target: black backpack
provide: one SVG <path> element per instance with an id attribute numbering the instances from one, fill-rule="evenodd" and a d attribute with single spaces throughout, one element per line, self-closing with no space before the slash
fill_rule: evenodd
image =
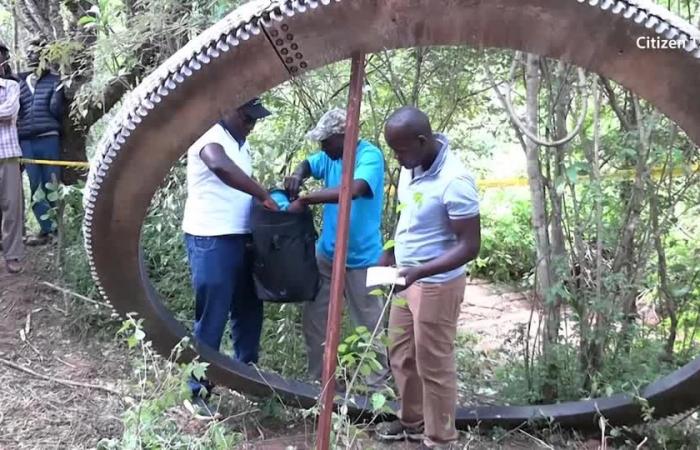
<path id="1" fill-rule="evenodd" d="M 315 256 L 315 243 L 317 235 L 314 225 L 312 212 L 308 209 L 301 213 L 291 213 L 283 211 L 272 211 L 265 208 L 258 202 L 254 202 L 251 218 L 251 225 L 253 244 L 253 276 L 257 296 L 264 301 L 281 303 L 313 301 L 320 287 L 320 279 Z"/>

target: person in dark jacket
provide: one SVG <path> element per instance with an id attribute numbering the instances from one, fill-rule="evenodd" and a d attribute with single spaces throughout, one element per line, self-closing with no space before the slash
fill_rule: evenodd
<path id="1" fill-rule="evenodd" d="M 31 71 L 19 74 L 20 84 L 20 109 L 18 121 L 18 133 L 24 159 L 59 160 L 60 152 L 64 96 L 59 75 L 41 66 L 40 61 L 40 54 L 46 42 L 34 40 L 30 43 L 27 53 L 28 64 Z M 47 216 L 49 211 L 54 205 L 43 196 L 34 197 L 39 188 L 47 195 L 47 183 L 57 183 L 60 179 L 60 169 L 56 166 L 31 164 L 27 164 L 26 169 L 30 182 L 30 187 L 33 199 L 32 208 L 40 227 L 40 233 L 27 239 L 27 245 L 42 245 L 47 243 L 55 232 L 54 222 Z"/>

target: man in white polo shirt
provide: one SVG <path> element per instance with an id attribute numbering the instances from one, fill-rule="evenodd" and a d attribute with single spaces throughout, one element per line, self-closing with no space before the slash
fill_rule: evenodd
<path id="1" fill-rule="evenodd" d="M 222 120 L 211 128 L 190 147 L 187 153 L 187 199 L 184 213 L 183 228 L 196 300 L 194 334 L 197 342 L 218 350 L 227 321 L 230 316 L 235 359 L 245 363 L 257 363 L 260 337 L 263 319 L 263 305 L 255 294 L 252 278 L 252 264 L 249 244 L 251 240 L 249 221 L 253 197 L 270 209 L 278 209 L 267 190 L 251 178 L 252 168 L 249 145 L 246 139 L 258 120 L 268 116 L 269 112 L 256 97 L 242 106 L 224 113 Z M 204 397 L 208 397 L 212 386 L 208 381 L 192 379 L 190 383 L 193 396 L 201 406 L 207 406 L 199 392 L 205 387 Z"/>
<path id="2" fill-rule="evenodd" d="M 478 195 L 474 181 L 456 154 L 451 150 L 446 136 L 432 132 L 428 117 L 415 107 L 404 107 L 392 114 L 385 125 L 385 138 L 403 168 L 399 178 L 398 194 L 402 209 L 395 235 L 395 247 L 383 254 L 380 265 L 398 265 L 408 287 L 398 295 L 406 299 L 407 305 L 392 303 L 389 322 L 389 357 L 401 404 L 398 421 L 382 424 L 377 430 L 378 437 L 387 440 L 411 439 L 424 441 L 420 448 L 450 448 L 458 437 L 454 422 L 457 396 L 455 357 L 454 350 L 458 316 L 465 289 L 465 264 L 477 257 L 480 247 L 480 221 Z"/>

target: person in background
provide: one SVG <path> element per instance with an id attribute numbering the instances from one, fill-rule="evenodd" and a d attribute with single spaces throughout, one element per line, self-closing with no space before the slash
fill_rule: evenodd
<path id="1" fill-rule="evenodd" d="M 252 276 L 250 213 L 254 197 L 269 209 L 276 210 L 277 206 L 265 189 L 252 178 L 252 163 L 247 138 L 259 119 L 271 115 L 257 97 L 242 105 L 225 112 L 221 120 L 196 141 L 187 151 L 187 196 L 182 225 L 196 301 L 195 308 L 194 336 L 196 341 L 218 351 L 226 324 L 230 316 L 235 359 L 245 363 L 257 363 L 259 344 L 263 319 L 263 305 L 255 293 Z M 206 413 L 210 411 L 206 401 L 213 386 L 209 381 L 191 378 L 190 385 L 195 403 Z"/>
<path id="2" fill-rule="evenodd" d="M 6 268 L 9 273 L 19 273 L 22 269 L 21 262 L 24 256 L 24 247 L 22 241 L 23 222 L 22 195 L 22 186 L 20 168 L 21 149 L 19 143 L 16 125 L 19 108 L 19 99 L 20 89 L 17 82 L 9 78 L 11 74 L 9 67 L 9 50 L 5 44 L 0 41 L 0 233 Z"/>
<path id="3" fill-rule="evenodd" d="M 291 197 L 296 198 L 290 205 L 287 211 L 299 211 L 308 205 L 323 204 L 323 221 L 321 235 L 317 244 L 317 262 L 321 279 L 321 286 L 315 301 L 305 303 L 303 311 L 303 329 L 307 349 L 309 374 L 316 379 L 321 379 L 323 354 L 330 294 L 330 285 L 335 245 L 346 120 L 346 111 L 338 108 L 325 112 L 314 129 L 307 134 L 306 138 L 320 143 L 322 149 L 300 163 L 292 175 L 284 180 L 285 188 Z M 356 149 L 349 236 L 345 277 L 345 295 L 350 316 L 355 326 L 365 326 L 371 333 L 379 321 L 383 310 L 383 302 L 381 298 L 370 294 L 371 289 L 366 287 L 367 268 L 377 264 L 382 251 L 381 221 L 383 200 L 384 158 L 381 150 L 367 141 L 359 140 Z M 378 343 L 377 352 L 380 369 L 366 379 L 366 384 L 373 388 L 381 388 L 388 374 L 388 368 L 385 348 Z M 301 184 L 309 177 L 323 180 L 324 189 L 308 193 L 297 198 Z"/>
<path id="4" fill-rule="evenodd" d="M 445 135 L 433 133 L 428 117 L 421 111 L 412 107 L 404 107 L 392 113 L 385 126 L 385 138 L 402 168 L 398 188 L 399 200 L 403 208 L 397 225 L 394 248 L 384 252 L 379 265 L 388 266 L 398 265 L 406 287 L 399 295 L 406 300 L 406 305 L 392 303 L 389 322 L 389 355 L 392 373 L 397 385 L 400 402 L 399 420 L 381 424 L 377 429 L 377 436 L 384 440 L 422 440 L 421 448 L 450 448 L 458 437 L 455 425 L 457 391 L 455 355 L 455 344 L 458 316 L 466 285 L 465 264 L 477 257 L 480 247 L 480 224 L 479 201 L 475 182 L 451 147 Z"/>
<path id="5" fill-rule="evenodd" d="M 20 111 L 18 121 L 18 131 L 23 157 L 31 159 L 60 160 L 62 124 L 65 100 L 60 76 L 41 65 L 41 52 L 46 45 L 44 41 L 35 40 L 29 43 L 27 58 L 30 71 L 19 75 L 20 83 Z M 35 201 L 34 196 L 40 187 L 47 194 L 47 183 L 57 184 L 61 176 L 59 167 L 48 165 L 26 164 L 26 171 L 29 177 L 33 212 L 40 226 L 40 230 L 37 235 L 28 237 L 26 245 L 43 245 L 49 242 L 55 231 L 55 222 L 45 216 L 54 205 L 45 198 Z"/>

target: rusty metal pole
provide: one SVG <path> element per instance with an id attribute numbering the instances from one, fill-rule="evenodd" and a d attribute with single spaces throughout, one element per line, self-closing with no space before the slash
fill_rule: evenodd
<path id="1" fill-rule="evenodd" d="M 339 343 L 342 312 L 350 212 L 352 198 L 351 187 L 353 179 L 357 144 L 359 136 L 359 121 L 364 75 L 364 67 L 365 57 L 364 53 L 357 53 L 352 55 L 347 118 L 343 150 L 342 171 L 342 177 L 339 200 L 338 222 L 337 227 L 335 249 L 332 267 L 330 294 L 330 302 L 327 322 L 322 377 L 321 407 L 317 433 L 317 450 L 329 450 L 331 423 L 335 393 L 335 374 L 337 359 L 337 348 Z"/>

